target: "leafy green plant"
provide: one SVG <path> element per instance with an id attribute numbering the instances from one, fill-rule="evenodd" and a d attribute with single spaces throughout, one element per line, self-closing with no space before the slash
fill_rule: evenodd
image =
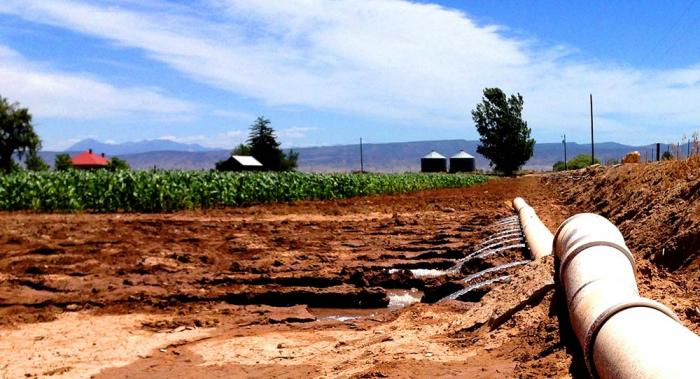
<path id="1" fill-rule="evenodd" d="M 138 171 L 118 170 L 113 172 L 106 170 L 69 170 L 50 172 L 16 172 L 0 177 L 0 210 L 77 211 L 112 212 L 116 211 L 137 212 L 158 212 L 185 209 L 249 205 L 257 203 L 282 202 L 310 199 L 336 199 L 367 195 L 402 193 L 427 189 L 469 186 L 487 181 L 486 176 L 474 175 L 414 174 L 323 174 L 288 172 L 274 173 L 270 172 L 240 173 L 209 171 Z"/>
<path id="2" fill-rule="evenodd" d="M 592 163 L 591 159 L 591 155 L 585 154 L 579 154 L 567 162 L 567 168 L 571 170 L 572 169 L 578 169 L 590 166 Z M 600 161 L 596 158 L 594 163 L 599 165 Z"/>
<path id="3" fill-rule="evenodd" d="M 557 161 L 553 166 L 553 171 L 562 171 L 566 169 L 567 168 L 564 161 Z"/>

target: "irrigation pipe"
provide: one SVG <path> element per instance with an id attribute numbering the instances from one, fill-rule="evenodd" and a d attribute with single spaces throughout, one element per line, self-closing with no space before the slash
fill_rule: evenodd
<path id="1" fill-rule="evenodd" d="M 526 203 L 522 198 L 518 197 L 513 200 L 513 205 L 518 213 L 521 227 L 531 254 L 533 260 L 552 254 L 552 246 L 553 236 L 549 229 L 544 225 L 536 214 L 533 208 Z"/>
<path id="2" fill-rule="evenodd" d="M 560 226 L 555 235 L 554 250 L 560 263 L 559 277 L 565 291 L 572 327 L 584 352 L 585 360 L 592 377 L 609 378 L 696 378 L 700 375 L 700 337 L 684 327 L 673 312 L 662 304 L 639 296 L 635 278 L 635 268 L 634 259 L 618 229 L 606 219 L 594 214 L 585 213 L 572 216 Z"/>

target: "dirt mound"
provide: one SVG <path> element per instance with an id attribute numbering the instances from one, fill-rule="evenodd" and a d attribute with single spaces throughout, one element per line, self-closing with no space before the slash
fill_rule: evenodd
<path id="1" fill-rule="evenodd" d="M 700 156 L 685 160 L 660 162 L 644 164 L 629 164 L 606 168 L 601 166 L 546 176 L 542 179 L 547 186 L 557 193 L 578 212 L 592 212 L 601 214 L 617 225 L 637 260 L 638 268 L 638 282 L 643 295 L 657 299 L 672 307 L 694 332 L 700 331 L 700 318 L 696 317 L 700 310 L 700 258 Z"/>

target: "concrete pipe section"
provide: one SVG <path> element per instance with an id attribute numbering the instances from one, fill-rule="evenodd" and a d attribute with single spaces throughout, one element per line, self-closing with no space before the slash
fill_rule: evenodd
<path id="1" fill-rule="evenodd" d="M 587 366 L 593 377 L 612 378 L 700 378 L 700 338 L 680 324 L 676 315 L 665 306 L 652 300 L 640 297 L 636 283 L 634 259 L 618 229 L 606 219 L 594 214 L 578 214 L 565 221 L 555 233 L 554 250 L 560 263 L 560 280 L 565 290 L 572 327 L 583 349 Z M 519 201 L 516 206 L 525 207 Z"/>
<path id="2" fill-rule="evenodd" d="M 553 236 L 549 229 L 544 225 L 536 214 L 533 208 L 526 203 L 522 198 L 518 197 L 513 200 L 513 205 L 519 215 L 521 227 L 533 260 L 552 254 L 552 246 Z"/>

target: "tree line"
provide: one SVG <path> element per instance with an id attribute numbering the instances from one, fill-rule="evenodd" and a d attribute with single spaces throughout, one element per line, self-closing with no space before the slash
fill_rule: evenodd
<path id="1" fill-rule="evenodd" d="M 40 139 L 34 128 L 32 116 L 27 108 L 23 108 L 16 102 L 12 103 L 0 95 L 0 172 L 8 173 L 22 169 L 18 162 L 23 162 L 26 169 L 30 171 L 47 171 L 51 168 L 38 154 L 42 144 Z M 297 167 L 298 153 L 291 150 L 285 153 L 281 149 L 270 120 L 259 116 L 250 128 L 250 133 L 246 142 L 239 145 L 233 149 L 231 155 L 250 155 L 263 164 L 264 171 L 292 171 Z M 73 168 L 70 155 L 66 153 L 61 153 L 55 156 L 54 171 L 64 171 Z M 128 162 L 117 157 L 111 157 L 105 168 L 110 171 L 125 170 L 130 170 Z M 233 169 L 230 164 L 230 160 L 224 160 L 216 163 L 215 170 L 228 171 Z"/>
<path id="2" fill-rule="evenodd" d="M 531 131 L 522 115 L 524 101 L 520 94 L 508 96 L 499 88 L 484 88 L 482 100 L 471 113 L 480 137 L 480 144 L 476 151 L 488 159 L 495 170 L 506 175 L 513 175 L 532 156 L 535 140 L 530 137 Z M 0 95 L 0 171 L 8 172 L 20 169 L 14 157 L 24 160 L 27 169 L 37 171 L 49 170 L 49 166 L 37 154 L 41 146 L 41 140 L 34 130 L 32 117 L 27 108 L 20 107 L 18 103 L 11 103 Z M 293 171 L 297 166 L 299 154 L 290 149 L 287 153 L 281 149 L 274 130 L 269 119 L 261 116 L 251 125 L 248 140 L 232 149 L 231 155 L 242 155 L 251 156 L 261 163 L 265 171 Z M 58 154 L 54 165 L 56 170 L 67 170 L 72 166 L 69 154 Z M 113 170 L 129 169 L 127 162 L 113 156 L 107 169 Z M 230 158 L 216 163 L 215 169 L 221 171 L 236 170 L 235 163 Z"/>

